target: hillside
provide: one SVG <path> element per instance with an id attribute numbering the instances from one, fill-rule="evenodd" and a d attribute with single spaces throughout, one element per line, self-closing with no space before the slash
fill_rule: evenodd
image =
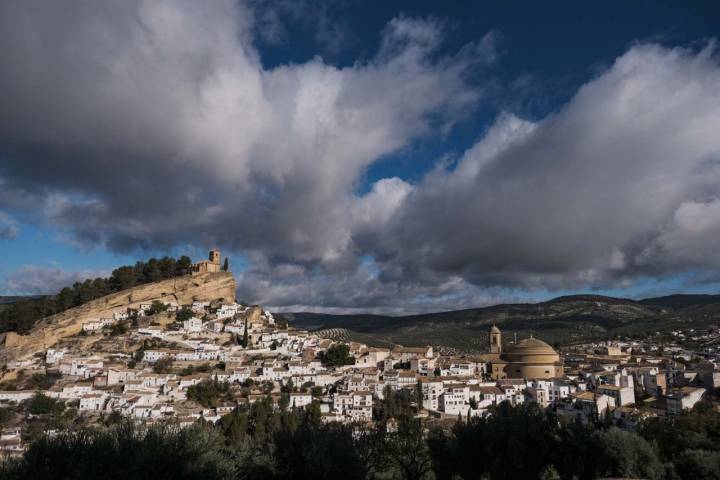
<path id="1" fill-rule="evenodd" d="M 506 335 L 516 334 L 523 336 L 532 333 L 550 342 L 564 343 L 591 338 L 601 338 L 614 334 L 635 333 L 657 328 L 668 329 L 681 322 L 693 321 L 703 324 L 717 322 L 720 317 L 720 296 L 706 295 L 679 295 L 645 299 L 639 301 L 594 295 L 573 295 L 535 304 L 505 304 L 487 307 L 398 317 L 378 315 L 336 315 L 309 313 L 288 313 L 280 315 L 296 327 L 313 330 L 330 329 L 347 329 L 349 339 L 376 339 L 378 344 L 388 341 L 408 345 L 432 344 L 474 350 L 483 348 L 486 343 L 487 331 L 492 324 L 497 324 Z"/>
<path id="2" fill-rule="evenodd" d="M 164 301 L 173 301 L 179 304 L 187 304 L 196 301 L 209 301 L 220 299 L 233 302 L 235 298 L 236 282 L 231 272 L 219 272 L 192 276 L 188 275 L 142 285 L 107 295 L 41 320 L 27 335 L 19 335 L 11 331 L 0 337 L 0 360 L 23 357 L 48 348 L 64 338 L 78 334 L 81 330 L 84 322 L 91 319 L 111 317 L 113 312 L 124 311 L 128 308 L 136 308 L 142 303 L 150 303 L 155 300 Z"/>

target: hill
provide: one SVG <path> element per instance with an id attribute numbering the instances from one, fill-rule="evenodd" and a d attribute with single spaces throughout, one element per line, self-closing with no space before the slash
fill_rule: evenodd
<path id="1" fill-rule="evenodd" d="M 236 282 L 231 272 L 218 272 L 192 276 L 188 275 L 141 285 L 104 296 L 46 318 L 35 324 L 27 335 L 19 335 L 13 331 L 0 336 L 0 360 L 5 360 L 23 357 L 48 348 L 64 338 L 78 334 L 82 328 L 82 324 L 88 320 L 112 317 L 113 312 L 125 311 L 129 308 L 138 308 L 141 303 L 150 303 L 155 300 L 164 301 L 172 301 L 182 305 L 198 301 L 210 301 L 220 299 L 233 302 L 235 298 Z"/>
<path id="2" fill-rule="evenodd" d="M 293 326 L 310 330 L 345 329 L 349 339 L 366 341 L 376 339 L 378 344 L 392 342 L 407 345 L 441 345 L 467 350 L 483 349 L 487 342 L 487 332 L 492 323 L 500 326 L 505 334 L 523 336 L 533 333 L 547 341 L 555 343 L 567 343 L 595 338 L 603 338 L 617 334 L 632 334 L 654 329 L 669 329 L 683 322 L 693 321 L 700 325 L 719 322 L 720 316 L 720 295 L 676 295 L 638 300 L 592 295 L 572 295 L 534 304 L 504 304 L 487 307 L 405 316 L 391 316 L 362 314 L 348 315 L 334 315 L 305 312 L 278 314 Z"/>

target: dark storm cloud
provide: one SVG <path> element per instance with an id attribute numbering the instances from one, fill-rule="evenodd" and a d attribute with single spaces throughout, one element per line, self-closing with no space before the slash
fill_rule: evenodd
<path id="1" fill-rule="evenodd" d="M 396 178 L 381 179 L 362 197 L 354 193 L 368 166 L 422 137 L 446 132 L 481 102 L 483 90 L 466 79 L 496 59 L 497 31 L 449 56 L 440 53 L 444 29 L 439 21 L 400 17 L 386 25 L 377 55 L 347 68 L 336 68 L 320 59 L 265 69 L 253 44 L 262 29 L 271 37 L 278 17 L 258 3 L 137 1 L 115 2 L 5 1 L 0 7 L 0 93 L 4 105 L 0 112 L 0 210 L 22 213 L 62 231 L 80 245 L 103 245 L 118 251 L 190 244 L 228 248 L 250 259 L 239 292 L 248 300 L 295 308 L 430 309 L 488 303 L 498 299 L 499 289 L 618 285 L 642 275 L 668 275 L 694 268 L 719 267 L 713 253 L 720 223 L 719 181 L 720 71 L 712 45 L 699 53 L 650 45 L 634 46 L 555 114 L 534 124 L 505 113 L 451 171 L 440 167 L 416 186 Z"/>

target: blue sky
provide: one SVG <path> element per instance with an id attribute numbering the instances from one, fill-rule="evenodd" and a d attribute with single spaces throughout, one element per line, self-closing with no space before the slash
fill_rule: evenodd
<path id="1" fill-rule="evenodd" d="M 224 249 L 240 282 L 239 296 L 283 309 L 408 312 L 512 301 L 532 301 L 582 291 L 637 297 L 678 292 L 716 293 L 718 281 L 712 245 L 719 193 L 713 185 L 715 144 L 697 146 L 703 124 L 713 126 L 715 108 L 708 101 L 716 78 L 720 9 L 716 2 L 606 2 L 581 5 L 576 2 L 225 2 L 216 5 L 126 3 L 122 6 L 92 6 L 72 2 L 66 11 L 25 12 L 22 4 L 5 5 L 4 44 L 20 41 L 16 50 L 0 50 L 0 58 L 12 71 L 0 84 L 9 101 L 0 128 L 0 294 L 51 292 L 62 284 L 151 256 L 204 256 L 211 246 Z M 666 119 L 639 115 L 667 102 Z M 607 146 L 616 162 L 602 158 L 588 145 Z M 664 93 L 701 84 L 670 100 Z M 563 193 L 559 188 L 565 174 L 573 186 Z M 106 30 L 100 42 L 93 24 Z M 597 215 L 596 224 L 577 220 Z M 660 150 L 669 157 L 650 161 Z M 667 138 L 664 148 L 651 139 Z M 637 189 L 624 185 L 636 177 Z"/>

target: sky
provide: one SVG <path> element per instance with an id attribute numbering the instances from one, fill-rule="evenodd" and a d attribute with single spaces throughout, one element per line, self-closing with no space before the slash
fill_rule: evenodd
<path id="1" fill-rule="evenodd" d="M 283 311 L 367 312 L 401 314 L 476 307 L 505 302 L 533 302 L 579 292 L 638 298 L 684 292 L 718 293 L 720 282 L 720 5 L 711 1 L 503 2 L 367 1 L 160 0 L 94 1 L 11 0 L 0 5 L 0 295 L 45 294 L 84 278 L 109 275 L 114 267 L 163 254 L 203 259 L 211 247 L 221 249 L 238 281 L 238 298 Z"/>

